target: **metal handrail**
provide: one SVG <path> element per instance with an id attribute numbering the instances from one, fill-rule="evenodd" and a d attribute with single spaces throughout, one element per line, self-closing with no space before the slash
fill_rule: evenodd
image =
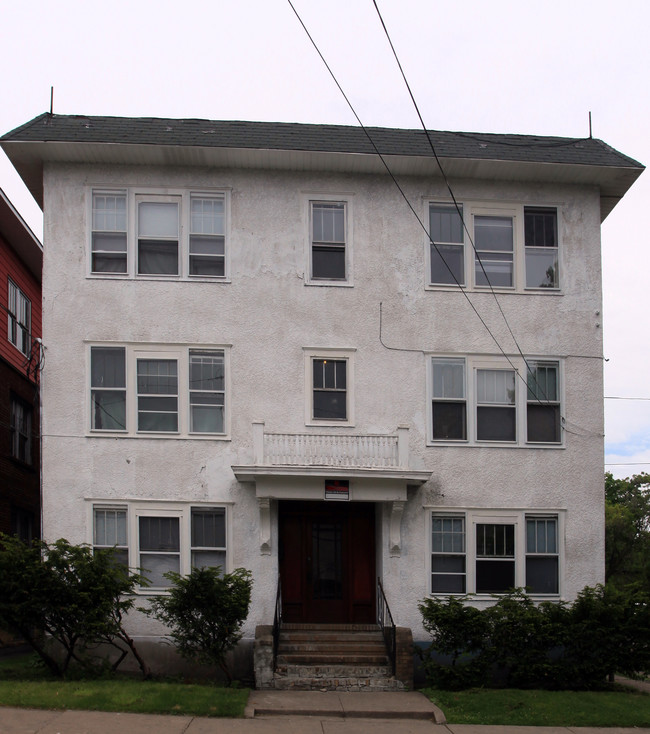
<path id="1" fill-rule="evenodd" d="M 278 574 L 278 581 L 276 595 L 274 619 L 272 632 L 273 644 L 273 668 L 275 671 L 276 665 L 279 642 L 280 631 L 282 623 L 282 603 L 281 582 L 281 578 Z"/>
<path id="2" fill-rule="evenodd" d="M 378 577 L 377 584 L 377 623 L 382 631 L 384 638 L 391 667 L 393 677 L 396 672 L 396 628 L 382 585 L 381 581 Z"/>

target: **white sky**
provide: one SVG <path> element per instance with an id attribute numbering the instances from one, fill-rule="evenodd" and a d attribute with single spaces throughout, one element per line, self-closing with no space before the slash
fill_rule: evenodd
<path id="1" fill-rule="evenodd" d="M 34 0 L 4 5 L 0 30 L 0 133 L 7 132 L 50 108 L 50 86 L 54 86 L 54 113 L 357 124 L 286 0 L 187 0 L 183 2 L 126 0 L 98 3 L 76 0 Z M 650 43 L 650 3 L 644 0 L 547 0 L 543 4 L 513 0 L 377 0 L 427 126 L 432 129 L 587 137 L 589 112 L 593 114 L 593 135 L 642 163 L 650 164 Z M 648 239 L 639 214 L 650 204 L 650 173 L 645 172 L 603 225 L 605 364 L 605 395 L 650 398 L 650 347 L 647 296 L 650 256 Z M 296 7 L 365 125 L 419 128 L 419 122 L 403 84 L 371 0 L 293 0 Z M 650 401 L 606 400 L 606 463 L 617 477 L 650 470 Z M 38 236 L 42 237 L 42 215 L 5 156 L 0 151 L 0 186 Z"/>

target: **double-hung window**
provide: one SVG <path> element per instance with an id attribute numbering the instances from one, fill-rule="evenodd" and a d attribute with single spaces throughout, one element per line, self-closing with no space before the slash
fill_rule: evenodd
<path id="1" fill-rule="evenodd" d="M 347 277 L 346 256 L 346 203 L 329 201 L 311 201 L 311 280 L 322 280 L 345 281 Z"/>
<path id="2" fill-rule="evenodd" d="M 467 415 L 464 359 L 453 359 L 433 358 L 432 363 L 432 436 L 434 440 L 465 440 L 467 436 Z"/>
<path id="3" fill-rule="evenodd" d="M 354 425 L 353 372 L 354 350 L 322 349 L 324 350 L 305 349 L 305 381 L 306 403 L 305 420 L 308 425 Z"/>
<path id="4" fill-rule="evenodd" d="M 561 360 L 481 355 L 456 356 L 446 355 L 432 355 L 429 362 L 428 386 L 429 404 L 429 432 L 431 444 L 458 442 L 473 445 L 556 447 L 562 445 L 562 417 Z"/>
<path id="5" fill-rule="evenodd" d="M 558 243 L 557 210 L 553 208 L 531 207 L 525 207 L 524 212 L 526 288 L 557 288 L 559 283 L 558 262 Z"/>
<path id="6" fill-rule="evenodd" d="M 100 276 L 149 278 L 225 280 L 228 274 L 227 249 L 227 193 L 170 189 L 163 190 L 126 188 L 122 189 L 96 189 L 91 192 L 90 274 Z"/>
<path id="7" fill-rule="evenodd" d="M 431 532 L 432 547 L 431 570 L 431 593 L 453 593 L 464 594 L 466 590 L 466 554 L 465 517 L 461 515 L 434 515 L 432 519 Z"/>
<path id="8" fill-rule="evenodd" d="M 8 318 L 8 340 L 22 353 L 27 356 L 31 353 L 31 302 L 16 284 L 10 278 L 8 281 L 8 304 L 7 308 Z"/>
<path id="9" fill-rule="evenodd" d="M 431 273 L 430 280 L 431 284 L 450 285 L 465 285 L 464 228 L 462 214 L 462 205 L 458 209 L 453 205 L 431 203 L 429 209 L 430 231 L 430 265 Z"/>
<path id="10" fill-rule="evenodd" d="M 96 506 L 93 511 L 93 550 L 112 550 L 114 561 L 128 568 L 129 563 L 127 535 L 127 509 L 122 506 Z"/>
<path id="11" fill-rule="evenodd" d="M 503 593 L 515 587 L 515 524 L 477 523 L 475 527 L 476 533 L 476 593 Z"/>
<path id="12" fill-rule="evenodd" d="M 523 510 L 500 510 L 451 508 L 445 511 L 437 508 L 431 511 L 430 525 L 431 551 L 431 573 L 430 592 L 434 595 L 459 594 L 504 594 L 512 589 L 526 587 L 528 593 L 536 595 L 556 595 L 560 593 L 560 560 L 563 550 L 560 531 L 561 512 L 527 512 Z"/>
<path id="13" fill-rule="evenodd" d="M 505 287 L 510 289 L 514 284 L 514 230 L 513 217 L 503 216 L 481 216 L 477 215 L 474 219 L 475 271 L 475 285 L 480 286 Z"/>
<path id="14" fill-rule="evenodd" d="M 516 428 L 516 372 L 511 369 L 477 369 L 476 374 L 476 402 L 476 436 L 478 441 L 500 441 L 513 442 L 517 439 Z"/>
<path id="15" fill-rule="evenodd" d="M 527 438 L 529 442 L 548 443 L 559 443 L 561 439 L 561 424 L 559 390 L 559 362 L 528 361 L 527 416 Z"/>
<path id="16" fill-rule="evenodd" d="M 448 288 L 455 286 L 479 290 L 487 288 L 523 293 L 532 290 L 559 290 L 559 244 L 558 207 L 538 206 L 525 206 L 521 203 L 466 201 L 459 203 L 428 202 L 429 236 L 426 246 L 427 270 L 427 288 Z"/>
<path id="17" fill-rule="evenodd" d="M 90 427 L 93 432 L 118 432 L 134 435 L 217 437 L 227 434 L 226 391 L 226 350 L 222 348 L 168 346 L 164 345 L 92 345 L 90 349 Z"/>
<path id="18" fill-rule="evenodd" d="M 27 464 L 32 464 L 31 442 L 32 424 L 32 408 L 25 402 L 13 396 L 11 398 L 10 430 L 11 438 L 11 456 L 16 459 Z"/>
<path id="19" fill-rule="evenodd" d="M 127 217 L 126 196 L 125 192 L 118 191 L 112 192 L 103 192 L 97 191 L 92 194 L 91 270 L 94 273 L 106 273 L 127 274 Z"/>
<path id="20" fill-rule="evenodd" d="M 115 562 L 131 568 L 138 568 L 150 585 L 142 589 L 144 593 L 163 591 L 173 583 L 164 575 L 170 572 L 188 574 L 192 568 L 221 567 L 223 572 L 227 572 L 227 511 L 225 506 L 216 506 L 140 501 L 113 503 L 109 501 L 92 504 L 92 545 L 94 550 L 112 550 Z"/>
<path id="21" fill-rule="evenodd" d="M 558 594 L 559 584 L 558 520 L 556 516 L 529 516 L 526 520 L 526 587 L 530 593 L 539 594 Z"/>

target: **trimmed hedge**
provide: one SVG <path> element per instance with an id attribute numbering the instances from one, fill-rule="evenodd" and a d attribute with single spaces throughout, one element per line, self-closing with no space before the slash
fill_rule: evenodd
<path id="1" fill-rule="evenodd" d="M 543 602 L 537 605 L 523 590 L 515 590 L 499 598 L 493 606 L 479 609 L 470 605 L 471 597 L 451 597 L 445 600 L 425 599 L 419 605 L 424 627 L 432 636 L 432 643 L 423 653 L 423 666 L 428 685 L 441 688 L 457 689 L 478 686 L 505 686 L 515 688 L 590 689 L 602 686 L 615 672 L 632 677 L 650 673 L 650 596 L 642 591 L 622 592 L 600 585 L 585 588 L 572 605 L 561 602 Z"/>

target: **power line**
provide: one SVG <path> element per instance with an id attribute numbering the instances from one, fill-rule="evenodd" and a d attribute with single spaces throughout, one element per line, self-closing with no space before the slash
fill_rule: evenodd
<path id="1" fill-rule="evenodd" d="M 609 400 L 618 400 L 639 401 L 650 401 L 650 397 L 639 397 L 617 396 L 604 396 L 604 399 Z"/>

